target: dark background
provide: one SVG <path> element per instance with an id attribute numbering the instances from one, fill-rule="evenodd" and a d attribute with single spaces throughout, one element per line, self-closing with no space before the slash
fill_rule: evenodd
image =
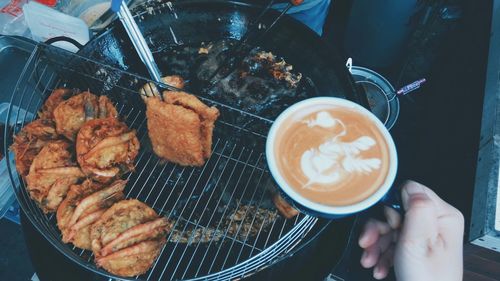
<path id="1" fill-rule="evenodd" d="M 374 70 L 382 74 L 397 88 L 424 77 L 428 80 L 421 89 L 400 99 L 401 111 L 399 121 L 391 132 L 397 144 L 400 163 L 398 172 L 401 177 L 418 181 L 432 188 L 442 197 L 464 213 L 468 226 L 470 217 L 477 156 L 488 54 L 492 1 L 428 1 L 426 5 L 431 11 L 426 22 L 421 22 L 422 18 L 414 19 L 414 28 L 403 51 L 403 55 L 389 67 Z M 344 50 L 345 27 L 351 0 L 335 0 L 326 25 L 325 39 L 337 46 L 346 57 L 349 50 Z M 458 7 L 462 15 L 456 19 L 442 19 L 439 13 L 443 7 Z"/>

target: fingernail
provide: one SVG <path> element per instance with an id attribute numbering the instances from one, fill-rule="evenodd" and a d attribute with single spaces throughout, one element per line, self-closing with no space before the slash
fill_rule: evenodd
<path id="1" fill-rule="evenodd" d="M 373 274 L 374 278 L 377 279 L 381 279 L 382 277 L 382 273 L 379 267 L 377 265 L 374 269 Z"/>
<path id="2" fill-rule="evenodd" d="M 402 191 L 402 201 L 405 211 L 407 211 L 409 206 L 410 201 L 410 197 L 415 194 L 421 194 L 425 192 L 425 191 L 422 186 L 418 183 L 413 181 L 407 181 L 404 185 Z"/>
<path id="3" fill-rule="evenodd" d="M 392 216 L 386 216 L 387 221 L 389 225 L 393 228 L 395 228 L 397 223 L 396 219 Z"/>
<path id="4" fill-rule="evenodd" d="M 362 234 L 360 238 L 359 239 L 358 243 L 361 248 L 363 248 L 366 244 L 367 240 L 366 242 L 367 239 L 366 236 Z"/>
<path id="5" fill-rule="evenodd" d="M 365 251 L 364 251 L 361 257 L 360 261 L 363 266 L 365 265 L 363 264 L 365 260 L 368 256 L 368 253 Z"/>
<path id="6" fill-rule="evenodd" d="M 412 181 L 408 181 L 405 185 L 405 189 L 409 196 L 410 195 L 416 194 L 424 192 L 424 189 L 422 185 L 416 182 Z"/>
<path id="7" fill-rule="evenodd" d="M 399 228 L 401 222 L 401 218 L 399 214 L 395 210 L 386 207 L 384 210 L 385 212 L 385 216 L 387 220 L 388 223 L 392 229 L 396 229 Z"/>

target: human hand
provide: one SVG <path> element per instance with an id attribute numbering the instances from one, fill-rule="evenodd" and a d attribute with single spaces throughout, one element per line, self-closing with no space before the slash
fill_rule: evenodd
<path id="1" fill-rule="evenodd" d="M 393 264 L 397 280 L 402 281 L 425 281 L 429 280 L 452 281 L 462 280 L 463 264 L 462 250 L 463 246 L 464 220 L 463 215 L 456 209 L 441 199 L 430 189 L 418 183 L 409 181 L 402 188 L 402 198 L 405 215 L 403 224 L 401 224 L 401 216 L 395 211 L 389 208 L 385 208 L 387 223 L 371 219 L 366 224 L 358 243 L 364 249 L 361 261 L 362 266 L 366 268 L 374 267 L 373 276 L 377 279 L 384 279 Z"/>

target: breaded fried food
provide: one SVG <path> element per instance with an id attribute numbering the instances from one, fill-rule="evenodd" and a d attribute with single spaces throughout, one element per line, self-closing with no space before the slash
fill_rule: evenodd
<path id="1" fill-rule="evenodd" d="M 165 84 L 169 85 L 178 89 L 183 89 L 185 84 L 185 82 L 183 78 L 181 76 L 177 75 L 172 75 L 164 77 L 163 76 L 162 80 Z"/>
<path id="2" fill-rule="evenodd" d="M 158 256 L 161 249 L 165 242 L 165 237 L 173 225 L 165 218 L 160 218 L 155 211 L 145 204 L 135 199 L 130 200 L 124 200 L 116 203 L 103 213 L 97 222 L 92 225 L 91 232 L 92 250 L 95 256 L 95 260 L 97 265 L 116 275 L 123 276 L 134 276 L 142 274 L 148 270 Z"/>
<path id="3" fill-rule="evenodd" d="M 34 159 L 30 167 L 28 175 L 26 176 L 27 188 L 32 199 L 34 199 L 45 213 L 56 211 L 59 205 L 66 195 L 70 186 L 80 181 L 84 176 L 74 159 L 72 144 L 64 140 L 57 140 L 49 142 L 45 145 Z"/>
<path id="4" fill-rule="evenodd" d="M 164 101 L 154 97 L 146 99 L 147 111 L 146 109 L 148 132 L 155 154 L 164 159 L 185 166 L 202 166 L 211 155 L 212 137 L 214 124 L 219 115 L 219 111 L 214 107 L 209 107 L 204 104 L 194 96 L 183 92 L 178 92 L 168 91 L 163 93 Z"/>
<path id="5" fill-rule="evenodd" d="M 126 248 L 104 257 L 95 260 L 98 267 L 101 267 L 110 272 L 116 275 L 124 277 L 131 277 L 143 274 L 150 268 L 158 257 L 163 246 L 166 242 L 166 237 L 162 237 L 155 240 L 149 240 L 138 243 L 130 247 Z"/>
<path id="6" fill-rule="evenodd" d="M 149 97 L 160 97 L 160 93 L 154 83 L 149 82 L 141 88 L 139 92 L 142 98 L 145 99 Z M 162 77 L 162 82 L 178 89 L 183 89 L 185 83 L 182 77 L 177 75 L 172 75 L 170 76 Z"/>
<path id="7" fill-rule="evenodd" d="M 110 206 L 124 198 L 123 190 L 127 181 L 121 180 L 116 181 L 108 186 L 87 179 L 81 184 L 71 186 L 66 197 L 61 203 L 57 210 L 57 224 L 62 234 L 62 241 L 66 243 L 71 243 L 77 247 L 88 250 L 91 250 L 90 232 L 92 224 L 96 222 L 101 216 Z"/>
<path id="8" fill-rule="evenodd" d="M 54 119 L 54 117 L 53 113 L 55 109 L 59 104 L 68 99 L 72 96 L 77 94 L 78 90 L 74 90 L 63 88 L 58 88 L 60 89 L 55 89 L 47 99 L 41 109 L 38 115 L 39 115 L 40 119 Z"/>
<path id="9" fill-rule="evenodd" d="M 286 219 L 290 219 L 298 215 L 299 211 L 293 207 L 277 192 L 273 194 L 272 199 L 273 202 L 276 208 L 282 216 L 286 218 Z"/>
<path id="10" fill-rule="evenodd" d="M 114 117 L 118 117 L 118 113 L 116 109 L 109 99 L 105 96 L 98 97 L 90 92 L 84 92 L 74 96 L 65 101 L 61 102 L 54 110 L 53 113 L 57 132 L 70 140 L 74 141 L 79 130 L 83 124 L 87 121 L 99 118 Z"/>
<path id="11" fill-rule="evenodd" d="M 121 175 L 134 169 L 134 161 L 139 151 L 140 146 L 139 141 L 136 136 L 135 130 L 130 130 L 126 124 L 113 117 L 91 120 L 82 126 L 77 136 L 76 146 L 77 158 L 78 162 L 84 173 L 95 180 L 102 182 L 108 182 Z"/>
<path id="12" fill-rule="evenodd" d="M 194 112 L 198 114 L 201 123 L 200 132 L 201 136 L 200 139 L 203 152 L 203 157 L 207 159 L 210 157 L 212 144 L 213 130 L 215 126 L 215 122 L 219 116 L 219 110 L 214 107 L 209 107 L 200 101 L 199 99 L 192 95 L 182 92 L 166 91 L 163 95 L 165 102 L 171 104 L 181 106 Z"/>
<path id="13" fill-rule="evenodd" d="M 115 204 L 105 212 L 105 214 L 93 225 L 91 234 L 92 242 L 92 249 L 96 257 L 101 257 L 101 249 L 118 237 L 122 233 L 134 226 L 150 221 L 154 220 L 159 217 L 154 210 L 145 204 L 135 199 L 131 199 L 129 200 L 123 200 Z"/>
<path id="14" fill-rule="evenodd" d="M 38 119 L 24 126 L 20 132 L 14 136 L 13 145 L 9 148 L 14 152 L 16 168 L 19 174 L 24 178 L 28 173 L 34 158 L 47 143 L 52 140 L 56 140 L 58 136 L 56 132 L 54 122 L 50 120 Z"/>

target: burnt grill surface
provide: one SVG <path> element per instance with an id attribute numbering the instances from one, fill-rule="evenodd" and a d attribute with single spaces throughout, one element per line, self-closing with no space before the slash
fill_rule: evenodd
<path id="1" fill-rule="evenodd" d="M 220 81 L 211 91 L 205 92 L 206 80 L 224 59 L 230 46 L 245 35 L 252 23 L 262 10 L 262 6 L 255 5 L 255 1 L 190 0 L 173 2 L 174 14 L 165 0 L 146 1 L 146 6 L 139 9 L 136 18 L 139 27 L 143 33 L 163 74 L 167 75 L 178 74 L 189 80 L 188 86 L 191 91 L 216 101 L 233 106 L 272 120 L 290 104 L 312 96 L 331 96 L 349 99 L 367 106 L 366 97 L 357 94 L 354 83 L 345 66 L 345 59 L 341 57 L 316 34 L 293 18 L 285 16 L 263 37 L 248 41 L 248 45 L 241 49 L 246 52 L 258 51 L 255 46 L 284 58 L 287 63 L 293 65 L 293 72 L 302 73 L 303 77 L 296 89 L 289 89 L 281 84 L 264 78 L 260 75 L 255 75 L 250 79 L 238 79 L 232 76 L 224 81 Z M 147 71 L 137 55 L 120 22 L 114 22 L 86 45 L 78 54 L 130 72 L 148 76 Z M 261 27 L 260 31 L 264 31 L 280 13 L 270 10 L 256 25 Z M 208 55 L 198 54 L 199 48 L 203 45 L 216 44 Z M 258 72 L 248 59 L 247 66 Z"/>
<path id="2" fill-rule="evenodd" d="M 253 47 L 245 44 L 241 53 L 243 60 L 233 67 L 228 67 L 232 61 L 228 58 L 237 41 L 228 39 L 211 42 L 202 42 L 198 44 L 178 46 L 173 46 L 163 49 L 158 56 L 159 67 L 166 70 L 168 75 L 179 75 L 189 80 L 186 89 L 204 96 L 255 114 L 272 119 L 278 115 L 285 108 L 301 100 L 318 95 L 314 83 L 309 77 L 305 77 L 291 66 L 291 70 L 285 72 L 295 79 L 297 83 L 276 79 L 270 73 L 273 65 L 287 62 L 282 58 L 278 56 L 272 61 L 259 59 L 259 54 L 275 55 L 258 47 Z M 204 49 L 208 53 L 199 53 Z"/>

